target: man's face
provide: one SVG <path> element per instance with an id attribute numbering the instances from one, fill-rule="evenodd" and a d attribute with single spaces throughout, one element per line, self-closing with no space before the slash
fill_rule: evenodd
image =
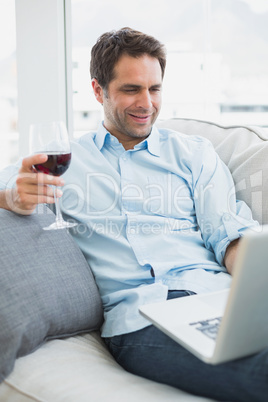
<path id="1" fill-rule="evenodd" d="M 106 94 L 96 81 L 93 87 L 96 96 L 97 86 L 99 93 L 97 99 L 103 104 L 104 110 L 104 125 L 109 132 L 118 138 L 126 149 L 133 148 L 134 145 L 140 142 L 150 134 L 151 128 L 159 113 L 161 105 L 162 75 L 160 65 L 158 60 L 147 55 L 136 58 L 127 55 L 123 55 L 115 66 L 115 77 L 109 84 L 107 93 Z"/>

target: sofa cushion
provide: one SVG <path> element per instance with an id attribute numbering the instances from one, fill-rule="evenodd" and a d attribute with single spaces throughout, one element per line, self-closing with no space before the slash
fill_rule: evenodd
<path id="1" fill-rule="evenodd" d="M 189 135 L 198 135 L 209 139 L 212 143 L 220 157 L 229 168 L 232 174 L 236 188 L 237 198 L 245 201 L 252 211 L 254 219 L 258 220 L 262 224 L 268 224 L 268 210 L 266 206 L 266 201 L 268 197 L 268 130 L 262 127 L 244 126 L 224 126 L 211 122 L 189 119 L 174 118 L 169 120 L 158 122 L 158 127 L 167 128 Z"/>
<path id="2" fill-rule="evenodd" d="M 192 395 L 170 386 L 154 382 L 127 372 L 114 360 L 100 336 L 97 332 L 93 331 L 89 334 L 78 335 L 72 338 L 51 340 L 47 342 L 33 354 L 17 359 L 13 372 L 0 386 L 0 402 L 31 402 L 35 401 L 52 402 L 159 402 L 211 402 L 213 400 Z"/>
<path id="3" fill-rule="evenodd" d="M 49 224 L 55 219 L 54 215 L 46 206 L 42 206 L 41 210 L 30 216 L 21 216 L 0 208 L 0 344 L 0 383 L 12 370 L 16 358 L 27 354 L 33 351 L 48 339 L 63 337 L 67 337 L 99 328 L 102 322 L 102 309 L 100 297 L 91 271 L 82 253 L 67 231 L 63 230 L 45 231 L 41 229 Z"/>

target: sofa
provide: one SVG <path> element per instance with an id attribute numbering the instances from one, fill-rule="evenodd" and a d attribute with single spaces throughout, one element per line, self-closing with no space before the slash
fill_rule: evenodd
<path id="1" fill-rule="evenodd" d="M 43 231 L 42 228 L 53 221 L 54 215 L 45 205 L 41 205 L 32 216 L 24 216 L 0 209 L 0 390 L 0 402 L 27 402 L 31 401 L 54 402 L 137 402 L 209 401 L 208 399 L 194 396 L 172 387 L 150 381 L 131 374 L 122 369 L 113 359 L 100 336 L 99 330 L 102 323 L 102 310 L 100 297 L 90 268 L 68 231 Z M 268 224 L 268 209 L 266 205 L 268 186 L 268 130 L 260 127 L 223 127 L 214 123 L 189 119 L 172 119 L 158 122 L 158 127 L 167 127 L 189 135 L 200 135 L 209 139 L 222 159 L 228 166 L 233 176 L 236 186 L 237 197 L 244 200 L 252 209 L 253 217 L 263 224 Z"/>

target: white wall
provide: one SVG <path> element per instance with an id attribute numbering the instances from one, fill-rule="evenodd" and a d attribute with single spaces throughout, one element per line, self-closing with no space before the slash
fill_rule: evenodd
<path id="1" fill-rule="evenodd" d="M 66 47 L 66 34 L 65 13 L 70 19 L 70 0 L 16 0 L 17 57 L 18 77 L 18 106 L 19 114 L 18 118 L 19 138 L 19 153 L 23 156 L 28 153 L 28 141 L 29 125 L 33 122 L 37 122 L 57 120 L 64 120 L 70 127 L 71 121 L 67 119 L 73 114 L 67 112 L 71 104 L 68 101 L 70 95 L 67 91 L 67 81 L 69 80 L 68 87 L 71 88 L 70 76 L 66 66 L 71 66 L 71 53 Z M 71 50 L 70 36 L 69 32 L 70 24 L 68 24 L 68 46 Z"/>

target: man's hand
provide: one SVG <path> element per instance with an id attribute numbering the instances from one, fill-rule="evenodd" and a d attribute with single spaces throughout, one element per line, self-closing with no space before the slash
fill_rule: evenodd
<path id="1" fill-rule="evenodd" d="M 37 204 L 46 203 L 54 203 L 53 189 L 50 185 L 61 186 L 65 183 L 61 178 L 41 173 L 37 173 L 33 166 L 39 163 L 44 163 L 47 159 L 47 155 L 43 154 L 36 154 L 23 159 L 22 164 L 17 176 L 15 188 L 2 192 L 0 206 L 3 208 L 8 209 L 20 214 L 29 215 L 35 210 Z M 57 195 L 59 198 L 62 194 L 61 190 L 57 190 Z"/>
<path id="2" fill-rule="evenodd" d="M 228 272 L 228 273 L 232 274 L 233 267 L 235 259 L 237 252 L 239 241 L 239 239 L 235 239 L 237 240 L 232 241 L 227 248 L 226 251 L 224 259 L 224 264 Z"/>

